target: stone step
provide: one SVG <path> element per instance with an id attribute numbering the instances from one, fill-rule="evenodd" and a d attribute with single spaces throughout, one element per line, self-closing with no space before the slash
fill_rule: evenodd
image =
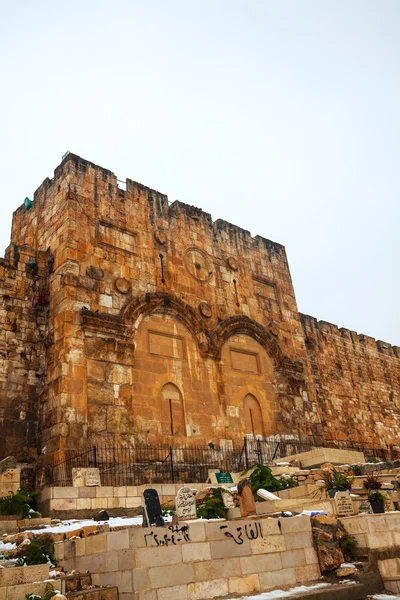
<path id="1" fill-rule="evenodd" d="M 80 600 L 118 600 L 118 587 L 97 587 L 99 588 L 94 588 L 67 594 L 69 599 Z"/>
<path id="2" fill-rule="evenodd" d="M 367 592 L 365 586 L 359 583 L 353 583 L 349 584 L 333 584 L 325 587 L 317 588 L 310 586 L 306 591 L 290 594 L 290 600 L 364 600 L 367 596 Z M 274 592 L 271 592 L 271 597 L 275 600 L 287 599 L 289 597 L 283 593 L 282 596 L 277 595 L 279 590 L 275 590 Z M 267 600 L 269 592 L 264 592 L 263 597 Z"/>
<path id="3" fill-rule="evenodd" d="M 34 582 L 42 581 L 49 578 L 49 567 L 46 563 L 41 565 L 14 567 L 6 567 L 0 569 L 0 588 Z"/>
<path id="4" fill-rule="evenodd" d="M 1 600 L 26 600 L 26 594 L 34 594 L 43 597 L 45 593 L 47 584 L 50 583 L 52 584 L 55 590 L 61 591 L 61 586 L 59 580 L 50 580 L 52 581 L 34 582 L 24 583 L 16 585 L 11 585 L 3 587 L 0 587 L 0 596 Z"/>

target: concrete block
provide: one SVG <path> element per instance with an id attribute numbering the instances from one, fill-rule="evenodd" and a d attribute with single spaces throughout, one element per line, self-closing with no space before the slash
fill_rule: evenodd
<path id="1" fill-rule="evenodd" d="M 157 591 L 152 589 L 153 590 L 147 590 L 140 592 L 134 592 L 135 596 L 134 600 L 157 600 Z"/>
<path id="2" fill-rule="evenodd" d="M 84 556 L 85 554 L 89 554 L 89 552 L 86 552 L 86 546 L 87 540 L 91 539 L 89 538 L 78 538 L 70 542 L 75 545 L 75 556 Z"/>
<path id="3" fill-rule="evenodd" d="M 305 553 L 304 549 L 297 549 L 281 553 L 281 557 L 282 563 L 283 568 L 306 566 L 307 562 L 306 561 Z"/>
<path id="4" fill-rule="evenodd" d="M 116 572 L 108 572 L 106 573 L 101 573 L 97 575 L 99 583 L 96 585 L 105 586 L 115 586 L 116 584 Z"/>
<path id="5" fill-rule="evenodd" d="M 235 543 L 232 539 L 226 539 L 228 540 L 210 542 L 211 556 L 212 559 L 215 559 L 231 557 L 237 557 L 249 555 L 251 554 L 250 542 L 246 540 L 243 544 L 239 545 Z"/>
<path id="6" fill-rule="evenodd" d="M 136 486 L 126 486 L 126 493 L 127 497 L 138 497 L 138 487 Z"/>
<path id="7" fill-rule="evenodd" d="M 367 518 L 368 531 L 372 533 L 379 532 L 390 531 L 391 529 L 388 525 L 387 521 L 384 515 L 377 514 Z"/>
<path id="8" fill-rule="evenodd" d="M 149 568 L 149 573 L 151 588 L 156 588 L 171 587 L 175 585 L 181 585 L 191 583 L 194 579 L 194 572 L 192 564 L 178 564 L 176 565 L 158 567 Z"/>
<path id="9" fill-rule="evenodd" d="M 126 498 L 122 497 L 114 497 L 110 498 L 111 497 L 107 498 L 107 506 L 109 509 L 126 508 Z"/>
<path id="10" fill-rule="evenodd" d="M 259 538 L 250 542 L 251 550 L 251 554 L 261 554 L 277 552 L 282 552 L 286 550 L 285 540 L 287 536 L 279 535 L 273 535 L 263 538 Z"/>
<path id="11" fill-rule="evenodd" d="M 282 534 L 302 532 L 305 531 L 311 532 L 311 520 L 309 516 L 305 515 L 303 516 L 291 517 L 283 518 L 279 519 Z"/>
<path id="12" fill-rule="evenodd" d="M 126 486 L 119 486 L 113 488 L 113 496 L 122 498 L 121 497 L 125 498 L 127 494 L 127 490 Z"/>
<path id="13" fill-rule="evenodd" d="M 118 570 L 130 570 L 134 568 L 134 552 L 131 548 L 127 549 L 116 551 L 118 560 Z"/>
<path id="14" fill-rule="evenodd" d="M 294 550 L 300 548 L 311 547 L 313 546 L 312 537 L 312 532 L 297 532 L 299 533 L 286 534 L 284 537 L 286 546 L 286 550 Z"/>
<path id="15" fill-rule="evenodd" d="M 93 554 L 91 555 L 87 555 L 76 558 L 75 565 L 76 570 L 85 572 L 86 571 L 90 571 L 90 573 L 104 573 L 107 571 L 106 566 L 106 554 Z"/>
<path id="16" fill-rule="evenodd" d="M 86 545 L 85 554 L 87 555 L 103 553 L 107 553 L 107 539 L 108 533 L 99 534 L 90 536 L 85 538 Z"/>
<path id="17" fill-rule="evenodd" d="M 0 569 L 0 587 L 14 586 L 27 583 L 44 580 L 49 578 L 49 566 L 47 565 L 37 565 L 21 567 L 6 568 Z"/>
<path id="18" fill-rule="evenodd" d="M 146 590 L 150 588 L 150 580 L 149 575 L 148 568 L 140 569 L 136 568 L 132 570 L 132 578 L 133 590 L 136 592 L 140 592 Z"/>
<path id="19" fill-rule="evenodd" d="M 281 558 L 284 553 L 277 553 L 273 554 L 269 554 L 263 555 L 262 554 L 243 557 L 239 558 L 241 570 L 244 575 L 249 574 L 267 572 L 277 571 L 282 569 L 282 562 Z"/>
<path id="20" fill-rule="evenodd" d="M 53 490 L 53 499 L 57 499 L 78 498 L 78 488 L 70 487 L 54 487 Z"/>
<path id="21" fill-rule="evenodd" d="M 92 510 L 96 510 L 107 509 L 107 498 L 102 497 L 97 499 L 97 497 L 91 499 L 91 508 Z M 99 488 L 91 488 L 95 490 Z"/>
<path id="22" fill-rule="evenodd" d="M 125 549 L 129 548 L 129 530 L 128 529 L 124 530 L 120 530 L 106 534 L 107 536 L 107 551 L 112 550 L 118 550 Z"/>
<path id="23" fill-rule="evenodd" d="M 77 510 L 91 509 L 91 498 L 78 498 L 77 501 Z"/>
<path id="24" fill-rule="evenodd" d="M 269 572 L 260 573 L 259 575 L 261 590 L 267 590 L 279 586 L 291 585 L 296 583 L 296 574 L 294 568 L 289 568 L 287 569 L 283 569 L 279 571 Z"/>
<path id="25" fill-rule="evenodd" d="M 181 585 L 179 586 L 174 586 L 166 588 L 161 588 L 157 590 L 157 594 L 158 600 L 188 600 L 188 592 L 187 585 Z"/>
<path id="26" fill-rule="evenodd" d="M 109 486 L 104 486 L 106 487 L 97 487 L 95 488 L 96 492 L 96 498 L 106 498 L 113 497 L 113 487 Z"/>
<path id="27" fill-rule="evenodd" d="M 113 572 L 119 571 L 118 556 L 118 551 L 108 551 L 106 554 L 106 571 Z"/>
<path id="28" fill-rule="evenodd" d="M 387 548 L 394 546 L 394 541 L 392 536 L 389 531 L 380 531 L 378 532 L 365 534 L 366 538 L 367 547 L 372 549 L 376 549 L 378 548 L 382 549 Z"/>
<path id="29" fill-rule="evenodd" d="M 96 496 L 96 488 L 94 487 L 90 487 L 84 486 L 78 488 L 77 487 L 78 491 L 79 498 L 95 498 Z"/>
<path id="30" fill-rule="evenodd" d="M 253 574 L 245 576 L 230 578 L 228 581 L 228 588 L 230 594 L 246 594 L 261 590 L 260 589 L 260 583 L 258 574 Z"/>
<path id="31" fill-rule="evenodd" d="M 315 581 L 321 577 L 320 569 L 318 564 L 313 564 L 309 565 L 305 565 L 299 566 L 295 568 L 296 581 L 299 583 Z"/>
<path id="32" fill-rule="evenodd" d="M 211 559 L 210 543 L 206 542 L 196 543 L 184 544 L 181 546 L 182 554 L 182 558 L 184 562 L 200 561 L 209 560 Z"/>
<path id="33" fill-rule="evenodd" d="M 116 585 L 118 588 L 119 593 L 128 593 L 133 591 L 132 582 L 132 576 L 131 571 L 125 570 L 127 571 L 117 571 L 115 575 L 116 577 Z"/>
<path id="34" fill-rule="evenodd" d="M 177 487 L 173 484 L 162 484 L 161 487 L 161 494 L 165 496 L 176 496 L 176 492 L 175 487 Z"/>
<path id="35" fill-rule="evenodd" d="M 240 561 L 246 558 L 224 558 L 226 559 L 221 559 L 209 561 L 205 561 L 194 563 L 195 579 L 197 581 L 203 581 L 221 578 L 226 579 L 240 575 L 242 571 Z M 252 573 L 256 571 L 248 571 Z"/>
<path id="36" fill-rule="evenodd" d="M 133 496 L 131 497 L 126 497 L 126 508 L 136 508 L 140 506 L 141 506 L 141 498 Z"/>
<path id="37" fill-rule="evenodd" d="M 200 600 L 211 599 L 226 595 L 229 593 L 228 582 L 226 579 L 216 579 L 218 580 L 204 581 L 200 582 L 192 583 L 188 586 L 188 595 L 191 600 Z"/>
<path id="38" fill-rule="evenodd" d="M 51 510 L 58 511 L 58 510 L 62 511 L 69 510 L 76 510 L 77 504 L 77 499 L 75 498 L 60 498 L 58 499 L 52 499 L 50 502 L 50 506 Z"/>
<path id="39" fill-rule="evenodd" d="M 316 551 L 313 547 L 305 547 L 304 550 L 306 560 L 306 564 L 315 564 L 319 562 L 318 557 Z"/>
<path id="40" fill-rule="evenodd" d="M 206 531 L 205 524 L 197 522 L 190 524 L 190 521 L 187 523 L 189 527 L 188 533 L 191 542 L 195 542 L 210 541 L 208 537 L 206 539 Z M 219 538 L 222 539 L 224 538 Z"/>
<path id="41" fill-rule="evenodd" d="M 265 538 L 266 537 L 272 535 L 280 535 L 281 531 L 279 525 L 279 519 L 273 518 L 264 518 L 260 520 L 262 529 L 262 532 Z"/>
<path id="42" fill-rule="evenodd" d="M 174 546 L 169 546 L 152 547 L 140 548 L 135 549 L 133 560 L 135 568 L 139 568 L 139 569 L 152 567 L 156 565 L 160 566 L 165 565 L 177 564 L 182 562 L 182 545 Z"/>

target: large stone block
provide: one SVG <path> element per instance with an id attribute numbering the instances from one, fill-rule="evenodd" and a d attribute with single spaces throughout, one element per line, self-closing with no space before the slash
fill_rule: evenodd
<path id="1" fill-rule="evenodd" d="M 206 600 L 216 598 L 222 596 L 226 596 L 229 592 L 228 581 L 225 579 L 219 579 L 215 580 L 205 581 L 200 582 L 192 583 L 188 586 L 188 595 L 191 600 Z"/>
<path id="2" fill-rule="evenodd" d="M 261 588 L 262 590 L 266 590 L 271 589 L 275 587 L 282 586 L 288 586 L 292 585 L 296 583 L 296 574 L 294 568 L 289 568 L 278 571 L 260 573 L 259 577 Z"/>
<path id="3" fill-rule="evenodd" d="M 190 583 L 194 581 L 194 572 L 192 564 L 177 564 L 173 565 L 149 568 L 149 573 L 151 588 L 157 588 L 172 587 L 176 585 L 181 585 Z"/>

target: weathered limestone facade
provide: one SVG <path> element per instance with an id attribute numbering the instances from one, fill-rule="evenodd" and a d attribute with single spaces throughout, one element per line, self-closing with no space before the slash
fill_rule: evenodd
<path id="1" fill-rule="evenodd" d="M 13 454 L 27 460 L 38 452 L 47 454 L 100 441 L 119 445 L 143 442 L 203 445 L 212 442 L 228 445 L 248 434 L 269 436 L 290 434 L 320 442 L 327 438 L 396 445 L 399 426 L 400 361 L 398 348 L 299 314 L 284 247 L 220 220 L 213 222 L 209 214 L 177 201 L 170 205 L 165 195 L 127 179 L 125 191 L 119 188 L 115 174 L 69 153 L 56 169 L 52 180 L 46 179 L 35 194 L 32 208 L 20 207 L 14 214 L 11 243 L 0 265 L 0 454 Z"/>

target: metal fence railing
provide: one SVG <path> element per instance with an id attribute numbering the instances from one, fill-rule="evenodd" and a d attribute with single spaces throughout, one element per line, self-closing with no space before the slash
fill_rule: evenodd
<path id="1" fill-rule="evenodd" d="M 283 437 L 279 440 L 271 439 L 256 439 L 246 438 L 241 445 L 232 445 L 232 447 L 215 447 L 212 443 L 205 447 L 199 447 L 160 445 L 141 445 L 126 447 L 103 445 L 96 445 L 80 451 L 65 450 L 62 457 L 55 461 L 51 467 L 50 484 L 58 486 L 72 486 L 72 469 L 79 467 L 98 467 L 103 486 L 139 485 L 155 483 L 206 482 L 209 469 L 219 469 L 223 471 L 238 472 L 243 471 L 256 463 L 269 464 L 281 458 L 314 449 L 320 446 L 309 441 L 303 441 L 295 438 Z M 384 460 L 400 458 L 400 452 L 392 448 L 378 448 L 370 446 L 362 446 L 336 441 L 325 442 L 324 447 L 358 450 L 363 452 L 366 458 L 374 457 Z"/>

